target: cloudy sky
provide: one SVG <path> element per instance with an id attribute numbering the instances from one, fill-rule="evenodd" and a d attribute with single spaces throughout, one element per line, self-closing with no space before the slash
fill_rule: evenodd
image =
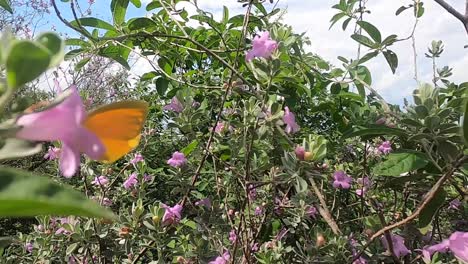
<path id="1" fill-rule="evenodd" d="M 439 67 L 447 65 L 454 68 L 452 80 L 456 82 L 467 81 L 468 65 L 468 49 L 464 49 L 464 45 L 468 45 L 468 37 L 461 23 L 449 14 L 432 0 L 424 0 L 425 14 L 420 20 L 416 32 L 416 43 L 418 78 L 419 82 L 431 82 L 432 74 L 432 65 L 430 59 L 423 56 L 432 40 L 442 40 L 445 47 L 445 52 L 438 62 Z M 279 0 L 278 6 L 288 10 L 284 18 L 285 23 L 291 25 L 296 32 L 305 32 L 310 37 L 312 44 L 309 49 L 336 65 L 340 65 L 337 56 L 356 58 L 357 43 L 350 39 L 353 27 L 349 26 L 347 31 L 342 31 L 340 22 L 329 30 L 330 18 L 337 12 L 330 7 L 339 2 L 339 0 Z M 416 88 L 413 51 L 411 41 L 398 42 L 393 49 L 399 56 L 399 66 L 396 74 L 392 74 L 384 58 L 379 57 L 367 63 L 373 75 L 373 87 L 381 93 L 389 102 L 399 104 L 403 103 L 403 97 L 410 98 L 412 90 Z M 376 25 L 381 31 L 383 38 L 394 33 L 401 38 L 407 37 L 411 33 L 414 22 L 414 17 L 410 9 L 395 17 L 395 12 L 400 6 L 411 4 L 411 0 L 368 0 L 367 5 L 372 14 L 365 14 L 364 19 Z M 212 12 L 216 17 L 220 18 L 223 4 L 230 9 L 231 14 L 240 13 L 245 11 L 241 4 L 234 0 L 198 0 L 199 6 Z M 106 20 L 110 19 L 109 8 L 109 1 L 99 0 L 94 8 L 96 15 Z M 139 10 L 132 8 L 127 15 L 127 19 L 137 15 L 141 16 L 146 14 L 144 7 Z M 459 10 L 464 10 L 464 0 L 446 0 L 454 7 Z M 190 5 L 185 4 L 179 7 L 184 7 L 190 12 L 194 12 L 194 8 Z M 138 66 L 142 70 L 150 67 L 142 61 Z M 144 6 L 152 0 L 143 0 Z M 266 4 L 267 8 L 272 8 L 274 4 Z M 364 46 L 362 52 L 367 52 Z"/>

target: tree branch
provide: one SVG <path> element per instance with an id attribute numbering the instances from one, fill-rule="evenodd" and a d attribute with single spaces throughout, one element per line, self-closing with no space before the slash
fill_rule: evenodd
<path id="1" fill-rule="evenodd" d="M 401 226 L 405 225 L 409 223 L 418 217 L 422 211 L 426 208 L 435 196 L 440 189 L 442 189 L 443 185 L 453 174 L 462 164 L 468 160 L 468 156 L 462 156 L 456 161 L 452 168 L 447 171 L 435 184 L 431 189 L 425 196 L 425 197 L 421 203 L 411 215 L 400 221 L 385 227 L 376 232 L 363 247 L 359 253 L 355 256 L 353 260 L 357 260 L 375 239 L 381 236 L 386 232 L 390 231 Z"/>
<path id="2" fill-rule="evenodd" d="M 468 1 L 466 1 L 465 15 L 462 14 L 454 8 L 444 0 L 433 0 L 441 6 L 448 12 L 451 14 L 460 21 L 462 22 L 468 34 Z"/>

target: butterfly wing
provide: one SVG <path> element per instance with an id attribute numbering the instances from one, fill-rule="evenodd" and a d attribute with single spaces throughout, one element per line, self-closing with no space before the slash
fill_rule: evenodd
<path id="1" fill-rule="evenodd" d="M 84 126 L 92 132 L 97 135 L 106 148 L 106 152 L 101 161 L 108 163 L 114 162 L 138 146 L 140 139 L 140 135 L 148 113 L 148 104 L 143 101 L 122 101 L 105 105 L 96 109 L 89 113 L 87 118 L 84 123 Z"/>

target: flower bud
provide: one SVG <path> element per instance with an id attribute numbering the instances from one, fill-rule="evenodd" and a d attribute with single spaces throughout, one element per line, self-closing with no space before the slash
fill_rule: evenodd
<path id="1" fill-rule="evenodd" d="M 312 159 L 313 157 L 313 156 L 312 152 L 305 152 L 304 157 L 305 160 L 308 161 Z"/>
<path id="2" fill-rule="evenodd" d="M 160 217 L 156 215 L 152 217 L 152 220 L 154 224 L 158 224 L 160 221 Z"/>
<path id="3" fill-rule="evenodd" d="M 297 146 L 295 150 L 296 157 L 300 160 L 304 160 L 305 156 L 304 158 L 305 152 L 305 148 L 301 146 Z"/>
<path id="4" fill-rule="evenodd" d="M 321 247 L 325 245 L 326 241 L 325 237 L 321 234 L 319 234 L 321 233 L 317 234 L 316 245 L 316 247 Z"/>

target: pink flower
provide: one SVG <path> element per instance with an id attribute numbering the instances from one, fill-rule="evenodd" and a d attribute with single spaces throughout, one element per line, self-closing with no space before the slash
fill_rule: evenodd
<path id="1" fill-rule="evenodd" d="M 208 264 L 228 264 L 230 259 L 230 255 L 229 251 L 225 251 L 222 256 L 218 256 L 215 260 L 209 262 Z"/>
<path id="2" fill-rule="evenodd" d="M 285 132 L 289 134 L 295 133 L 299 131 L 300 129 L 299 125 L 296 123 L 295 119 L 295 115 L 291 112 L 290 111 L 288 107 L 286 105 L 284 112 L 283 121 L 286 125 Z"/>
<path id="3" fill-rule="evenodd" d="M 315 219 L 318 212 L 316 208 L 317 207 L 312 206 L 308 206 L 308 207 L 305 212 L 308 217 L 313 218 Z"/>
<path id="4" fill-rule="evenodd" d="M 171 103 L 163 107 L 163 110 L 167 110 L 172 111 L 177 113 L 181 113 L 182 112 L 184 108 L 180 101 L 178 100 L 176 96 L 175 96 L 171 99 Z"/>
<path id="5" fill-rule="evenodd" d="M 352 179 L 352 178 L 347 175 L 344 171 L 336 171 L 333 176 L 334 178 L 333 187 L 335 188 L 348 189 L 351 187 Z"/>
<path id="6" fill-rule="evenodd" d="M 65 218 L 61 218 L 60 221 L 61 225 L 63 226 L 56 230 L 55 235 L 62 234 L 68 235 L 72 233 L 72 232 L 67 229 L 64 228 L 63 225 L 67 224 L 71 226 L 75 226 L 79 221 L 72 217 L 69 217 Z"/>
<path id="7" fill-rule="evenodd" d="M 295 150 L 296 157 L 300 160 L 304 160 L 305 158 L 305 148 L 301 146 L 297 146 Z"/>
<path id="8" fill-rule="evenodd" d="M 105 148 L 97 136 L 81 125 L 86 118 L 86 114 L 84 106 L 75 86 L 70 86 L 70 95 L 60 103 L 46 110 L 21 116 L 17 119 L 16 124 L 22 128 L 17 132 L 16 137 L 27 140 L 36 141 L 54 141 L 58 140 L 62 142 L 62 147 L 59 159 L 59 166 L 63 176 L 68 178 L 74 175 L 80 163 L 80 152 L 84 153 L 93 159 L 99 159 L 105 154 Z"/>
<path id="9" fill-rule="evenodd" d="M 129 189 L 137 185 L 138 183 L 137 175 L 136 173 L 132 173 L 128 178 L 123 184 L 123 185 L 125 189 Z"/>
<path id="10" fill-rule="evenodd" d="M 177 151 L 173 153 L 172 158 L 167 161 L 168 164 L 173 167 L 180 167 L 184 166 L 187 162 L 187 159 L 186 159 L 184 154 L 180 152 Z"/>
<path id="11" fill-rule="evenodd" d="M 235 243 L 237 239 L 237 237 L 236 230 L 234 229 L 232 229 L 229 234 L 229 240 L 233 243 Z"/>
<path id="12" fill-rule="evenodd" d="M 153 178 L 153 176 L 148 174 L 144 174 L 143 179 L 143 181 L 148 182 L 152 180 Z"/>
<path id="13" fill-rule="evenodd" d="M 459 199 L 456 199 L 452 200 L 449 204 L 449 208 L 454 210 L 458 210 L 461 208 L 459 208 L 461 205 L 461 203 Z"/>
<path id="14" fill-rule="evenodd" d="M 144 159 L 142 155 L 140 154 L 142 153 L 136 153 L 134 157 L 130 162 L 132 164 L 136 164 L 136 163 L 144 161 Z"/>
<path id="15" fill-rule="evenodd" d="M 384 142 L 378 147 L 378 151 L 383 154 L 389 154 L 392 150 L 391 143 L 390 141 L 386 141 Z"/>
<path id="16" fill-rule="evenodd" d="M 256 216 L 260 216 L 262 215 L 264 210 L 263 207 L 259 206 L 256 207 L 254 212 Z"/>
<path id="17" fill-rule="evenodd" d="M 255 201 L 257 197 L 257 193 L 256 186 L 255 186 L 251 184 L 248 187 L 248 197 L 250 201 Z"/>
<path id="18" fill-rule="evenodd" d="M 381 125 L 385 124 L 386 122 L 386 118 L 384 117 L 379 118 L 376 122 L 376 124 Z"/>
<path id="19" fill-rule="evenodd" d="M 449 250 L 459 259 L 465 262 L 468 262 L 468 232 L 461 232 L 457 231 L 452 234 L 449 238 L 444 240 L 440 243 L 432 246 L 426 247 L 422 250 L 424 259 L 430 261 L 432 254 L 436 252 L 444 253 Z"/>
<path id="20" fill-rule="evenodd" d="M 90 183 L 97 186 L 105 186 L 109 183 L 109 179 L 105 176 L 98 176 L 100 177 L 95 177 L 95 179 Z"/>
<path id="21" fill-rule="evenodd" d="M 27 242 L 29 243 L 26 243 L 24 247 L 26 251 L 26 252 L 31 253 L 32 253 L 33 249 L 33 244 L 31 242 Z"/>
<path id="22" fill-rule="evenodd" d="M 60 152 L 60 148 L 54 147 L 50 147 L 49 146 L 48 151 L 44 156 L 44 159 L 53 160 L 57 159 L 59 156 Z"/>
<path id="23" fill-rule="evenodd" d="M 196 202 L 195 203 L 196 206 L 204 206 L 208 209 L 210 209 L 212 205 L 211 202 L 212 201 L 208 198 L 203 198 L 205 199 L 202 199 Z"/>
<path id="24" fill-rule="evenodd" d="M 220 134 L 224 131 L 225 127 L 225 126 L 224 122 L 219 121 L 216 126 L 214 130 L 216 134 L 217 133 Z"/>
<path id="25" fill-rule="evenodd" d="M 113 202 L 112 200 L 106 197 L 105 196 L 102 200 L 102 205 L 105 206 L 112 206 Z"/>
<path id="26" fill-rule="evenodd" d="M 271 39 L 270 36 L 269 32 L 262 32 L 259 36 L 255 36 L 253 40 L 252 47 L 252 49 L 247 53 L 246 58 L 247 61 L 251 61 L 253 58 L 258 57 L 269 58 L 271 55 L 277 48 L 278 47 L 277 42 Z"/>
<path id="27" fill-rule="evenodd" d="M 398 235 L 391 235 L 391 238 L 393 246 L 394 255 L 399 258 L 402 256 L 405 256 L 410 253 L 410 252 L 404 243 L 404 238 Z M 389 249 L 388 244 L 386 238 L 383 236 L 381 239 L 384 246 L 388 251 Z"/>
<path id="28" fill-rule="evenodd" d="M 181 205 L 177 204 L 173 207 L 170 207 L 164 204 L 162 204 L 162 206 L 165 210 L 162 221 L 163 225 L 171 225 L 179 223 L 179 222 L 181 219 L 181 213 L 182 209 L 183 209 Z"/>

